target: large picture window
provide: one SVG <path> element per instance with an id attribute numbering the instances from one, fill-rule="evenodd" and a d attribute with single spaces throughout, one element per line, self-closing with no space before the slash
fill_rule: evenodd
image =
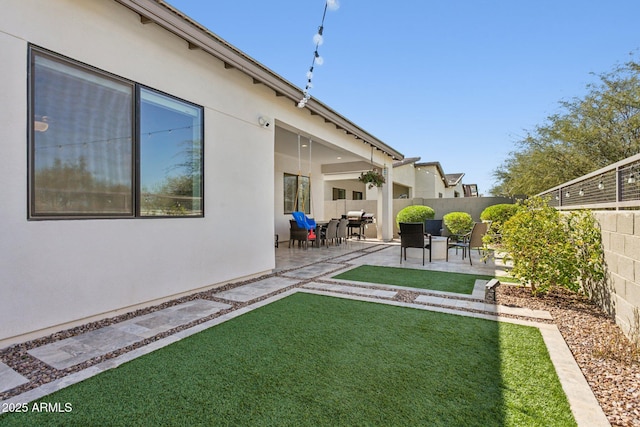
<path id="1" fill-rule="evenodd" d="M 288 214 L 295 211 L 301 211 L 307 214 L 310 214 L 310 184 L 309 177 L 284 173 L 284 213 Z"/>
<path id="2" fill-rule="evenodd" d="M 203 108 L 35 48 L 30 49 L 30 98 L 29 213 L 31 218 L 170 216 L 203 216 L 203 155 Z"/>

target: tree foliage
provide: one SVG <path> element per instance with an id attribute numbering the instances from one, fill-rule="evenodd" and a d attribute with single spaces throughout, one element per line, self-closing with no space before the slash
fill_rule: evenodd
<path id="1" fill-rule="evenodd" d="M 587 85 L 587 93 L 584 97 L 560 102 L 562 112 L 549 116 L 544 123 L 525 133 L 525 137 L 516 142 L 517 149 L 511 153 L 505 162 L 493 172 L 498 184 L 490 192 L 495 195 L 534 195 L 560 184 L 629 157 L 640 152 L 640 63 L 632 61 L 616 66 L 611 72 L 600 74 L 598 82 Z"/>

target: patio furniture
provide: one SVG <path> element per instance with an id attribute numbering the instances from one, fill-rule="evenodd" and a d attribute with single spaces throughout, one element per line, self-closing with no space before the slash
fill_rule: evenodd
<path id="1" fill-rule="evenodd" d="M 447 262 L 448 260 L 448 250 L 453 247 L 458 248 L 463 248 L 462 257 L 463 259 L 468 255 L 470 263 L 472 266 L 471 250 L 476 247 L 479 251 L 484 249 L 483 237 L 487 232 L 489 224 L 481 222 L 479 223 L 475 223 L 471 231 L 462 237 L 462 239 L 456 242 L 449 242 L 447 250 Z"/>
<path id="2" fill-rule="evenodd" d="M 326 243 L 328 245 L 329 241 L 335 244 L 338 238 L 337 233 L 339 221 L 338 219 L 331 219 L 326 226 L 321 229 L 321 234 L 320 238 L 322 243 Z"/>
<path id="3" fill-rule="evenodd" d="M 407 248 L 422 248 L 422 264 L 425 265 L 425 249 L 429 249 L 429 262 L 431 262 L 431 249 L 432 239 L 431 235 L 428 235 L 428 243 L 425 244 L 425 238 L 424 223 L 420 222 L 421 223 L 399 223 L 400 228 L 401 250 L 400 262 L 402 265 L 402 259 L 406 260 L 406 252 Z"/>
<path id="4" fill-rule="evenodd" d="M 309 238 L 309 229 L 299 227 L 296 220 L 290 220 L 290 230 L 289 247 L 291 247 L 291 241 L 298 241 L 298 246 L 303 246 L 306 248 L 310 239 Z"/>
<path id="5" fill-rule="evenodd" d="M 429 220 L 425 220 L 425 233 L 431 234 L 433 236 L 443 236 L 443 220 L 441 219 L 437 220 L 433 219 L 427 219 Z"/>
<path id="6" fill-rule="evenodd" d="M 347 236 L 347 228 L 349 221 L 347 218 L 344 217 L 339 220 L 337 231 L 337 238 L 339 243 L 345 242 L 346 244 Z"/>

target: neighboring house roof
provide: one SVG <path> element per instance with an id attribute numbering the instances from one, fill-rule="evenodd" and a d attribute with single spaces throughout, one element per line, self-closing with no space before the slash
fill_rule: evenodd
<path id="1" fill-rule="evenodd" d="M 421 167 L 436 167 L 442 179 L 445 184 L 445 186 L 449 186 L 448 182 L 447 182 L 445 173 L 444 172 L 440 163 L 438 162 L 425 162 L 421 163 L 416 163 L 415 166 L 416 168 Z"/>
<path id="2" fill-rule="evenodd" d="M 454 173 L 452 174 L 446 174 L 445 177 L 448 185 L 451 186 L 455 186 L 459 184 L 465 174 L 463 173 Z"/>
<path id="3" fill-rule="evenodd" d="M 162 0 L 115 0 L 121 4 L 138 14 L 143 24 L 154 23 L 186 41 L 189 49 L 200 49 L 221 60 L 226 68 L 231 69 L 235 68 L 252 78 L 255 84 L 263 84 L 274 91 L 275 95 L 288 98 L 297 105 L 303 95 L 302 90 L 233 46 L 209 30 L 186 15 Z M 323 118 L 325 122 L 332 123 L 338 130 L 342 130 L 348 135 L 352 135 L 389 155 L 395 160 L 402 160 L 405 156 L 316 99 L 312 97 L 306 105 L 312 115 L 317 115 Z"/>
<path id="4" fill-rule="evenodd" d="M 392 166 L 395 168 L 398 167 L 414 163 L 420 160 L 420 157 L 412 157 L 408 158 L 404 158 L 404 160 L 394 162 Z"/>

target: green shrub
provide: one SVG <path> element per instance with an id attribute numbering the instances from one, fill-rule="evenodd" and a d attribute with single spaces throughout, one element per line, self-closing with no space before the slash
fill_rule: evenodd
<path id="1" fill-rule="evenodd" d="M 451 212 L 443 216 L 443 221 L 446 227 L 452 235 L 462 235 L 470 232 L 474 224 L 474 222 L 470 214 L 463 212 Z"/>
<path id="2" fill-rule="evenodd" d="M 481 214 L 479 218 L 483 221 L 490 221 L 491 225 L 489 231 L 486 236 L 487 243 L 501 243 L 502 225 L 514 215 L 520 207 L 516 204 L 498 204 L 487 207 Z"/>
<path id="3" fill-rule="evenodd" d="M 603 283 L 605 277 L 604 260 L 600 231 L 594 218 L 589 211 L 574 212 L 562 214 L 538 197 L 521 203 L 521 208 L 508 220 L 502 225 L 502 244 L 513 264 L 512 275 L 524 283 L 531 285 L 533 295 L 545 293 L 554 287 L 563 287 L 576 292 L 583 292 L 592 295 L 594 290 Z"/>
<path id="4" fill-rule="evenodd" d="M 396 222 L 398 226 L 400 222 L 423 222 L 428 219 L 433 219 L 435 215 L 435 211 L 431 207 L 419 205 L 413 205 L 404 208 L 400 210 L 396 217 Z"/>
<path id="5" fill-rule="evenodd" d="M 497 226 L 497 230 L 499 230 L 503 224 L 515 214 L 520 207 L 516 204 L 496 204 L 488 207 L 484 209 L 479 218 L 483 221 L 491 221 L 493 226 Z"/>

